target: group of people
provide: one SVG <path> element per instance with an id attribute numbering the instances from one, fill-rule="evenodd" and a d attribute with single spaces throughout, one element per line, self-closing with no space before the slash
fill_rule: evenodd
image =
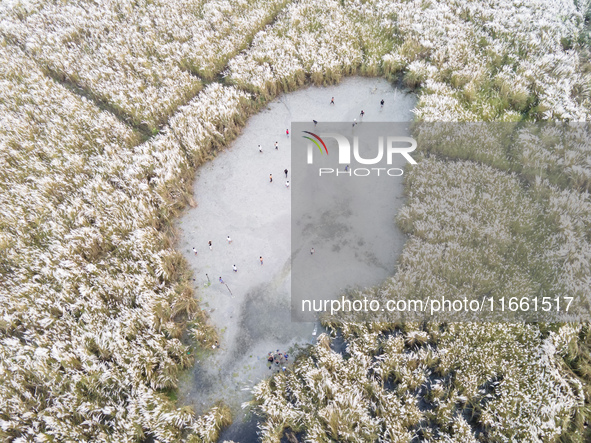
<path id="1" fill-rule="evenodd" d="M 211 252 L 212 250 L 213 252 L 213 243 L 210 239 L 208 242 L 208 246 Z M 237 274 L 238 270 L 237 266 L 233 263 L 232 268 L 233 272 Z M 229 246 L 232 244 L 232 240 L 230 236 L 227 236 L 226 240 Z M 218 280 L 221 284 L 225 284 L 224 280 L 220 275 L 218 279 Z M 195 256 L 199 255 L 198 254 L 197 250 L 194 246 L 192 250 Z M 262 255 L 260 258 L 261 265 L 263 264 Z"/>
<path id="2" fill-rule="evenodd" d="M 275 352 L 269 352 L 267 356 L 267 364 L 270 371 L 274 366 L 276 370 L 278 372 L 282 371 L 285 372 L 288 361 L 288 354 L 280 352 L 278 348 Z"/>
<path id="3" fill-rule="evenodd" d="M 269 182 L 272 183 L 273 181 L 273 176 L 271 172 L 269 175 Z M 290 184 L 289 180 L 286 180 L 285 185 L 286 188 L 290 188 Z M 288 171 L 289 172 L 287 168 L 284 169 L 285 178 L 287 179 L 288 175 Z M 258 147 L 259 153 L 263 152 L 261 144 L 259 144 Z M 276 150 L 278 150 L 278 144 L 277 140 L 274 144 L 275 151 Z M 289 138 L 289 129 L 286 129 L 286 133 Z"/>
<path id="4" fill-rule="evenodd" d="M 334 97 L 331 97 L 331 99 L 330 104 L 333 105 L 335 104 Z M 383 107 L 385 102 L 384 99 L 381 99 L 380 104 L 383 109 Z M 362 113 L 363 115 L 363 111 L 361 111 Z"/>
<path id="5" fill-rule="evenodd" d="M 364 110 L 361 110 L 360 115 L 360 120 L 362 120 L 365 114 Z M 380 106 L 382 109 L 385 103 L 384 99 L 381 99 L 380 104 Z M 334 97 L 331 97 L 330 105 L 334 105 L 335 104 Z M 356 117 L 353 121 L 352 126 L 354 127 L 357 123 Z M 313 121 L 315 128 L 318 123 L 318 121 L 314 119 L 311 121 Z M 289 137 L 289 132 L 290 131 L 286 130 L 286 133 Z"/>
<path id="6" fill-rule="evenodd" d="M 276 352 L 269 352 L 267 358 L 269 369 L 275 367 L 277 372 L 286 370 L 286 365 L 288 361 L 288 354 L 276 350 Z M 286 180 L 285 184 L 286 188 L 290 188 L 290 182 L 287 180 L 289 172 L 286 167 L 283 172 Z M 279 151 L 279 145 L 278 141 L 275 141 L 273 146 L 275 150 Z M 209 250 L 213 252 L 213 244 L 211 240 L 208 243 Z M 237 266 L 233 263 L 232 268 L 234 274 L 238 272 Z M 226 239 L 229 246 L 232 244 L 232 239 L 228 235 Z M 259 153 L 263 154 L 263 149 L 261 143 L 258 146 Z M 273 175 L 269 173 L 269 182 L 273 184 Z M 287 139 L 290 135 L 289 128 L 288 127 L 285 131 Z M 335 105 L 335 99 L 331 96 L 330 105 Z M 225 283 L 221 275 L 218 280 L 221 284 L 225 284 Z M 262 267 L 263 263 L 263 257 L 259 255 L 259 261 Z M 362 109 L 360 115 L 360 119 L 362 119 L 365 113 Z M 197 255 L 197 250 L 194 246 L 192 249 L 195 255 Z M 311 248 L 310 253 L 312 256 L 315 252 L 315 249 Z M 380 104 L 383 109 L 384 103 L 383 98 L 380 103 Z M 357 125 L 357 119 L 354 119 L 353 126 Z M 312 120 L 315 126 L 319 122 Z M 219 347 L 217 342 L 214 348 Z"/>
<path id="7" fill-rule="evenodd" d="M 239 272 L 237 266 L 233 263 L 232 268 L 233 272 L 235 273 Z M 213 252 L 213 244 L 211 240 L 208 243 L 209 250 Z M 274 149 L 277 150 L 280 148 L 277 140 L 274 144 Z M 287 179 L 289 172 L 287 168 L 284 169 L 285 178 Z M 225 284 L 224 280 L 223 280 L 222 276 L 219 276 L 218 280 L 221 284 Z M 194 246 L 192 250 L 195 256 L 199 255 L 198 254 L 197 250 Z M 232 243 L 232 239 L 227 235 L 227 241 L 229 245 Z M 262 146 L 260 143 L 258 146 L 259 153 L 263 152 Z M 290 188 L 290 183 L 288 179 L 285 183 L 286 188 Z M 273 182 L 273 178 L 272 174 L 269 174 L 269 180 L 271 184 Z M 261 255 L 259 259 L 260 264 L 263 265 L 263 258 Z M 289 129 L 286 129 L 286 134 L 289 138 Z"/>

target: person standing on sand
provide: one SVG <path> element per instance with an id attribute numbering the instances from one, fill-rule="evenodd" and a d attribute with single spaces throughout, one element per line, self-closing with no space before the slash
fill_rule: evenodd
<path id="1" fill-rule="evenodd" d="M 276 151 L 277 149 L 278 151 L 278 142 L 276 141 L 274 145 Z"/>
<path id="2" fill-rule="evenodd" d="M 312 247 L 310 251 L 310 253 L 312 256 L 315 252 L 315 249 Z"/>
<path id="3" fill-rule="evenodd" d="M 260 255 L 259 260 L 261 265 L 263 265 L 263 257 L 261 256 Z"/>
<path id="4" fill-rule="evenodd" d="M 259 143 L 258 148 L 260 153 L 262 153 L 262 147 Z"/>
<path id="5" fill-rule="evenodd" d="M 286 179 L 288 175 L 288 169 L 285 169 L 284 171 L 285 175 Z"/>
<path id="6" fill-rule="evenodd" d="M 289 129 L 286 129 L 286 135 L 289 139 Z"/>
<path id="7" fill-rule="evenodd" d="M 384 100 L 382 99 L 380 103 L 381 107 L 382 109 L 384 105 Z"/>
<path id="8" fill-rule="evenodd" d="M 227 236 L 227 240 L 228 244 L 231 244 L 232 242 L 232 238 L 231 240 L 230 236 Z"/>
<path id="9" fill-rule="evenodd" d="M 195 257 L 197 255 L 197 251 L 195 247 L 192 248 L 192 249 L 194 253 Z"/>
<path id="10" fill-rule="evenodd" d="M 222 284 L 224 284 L 224 282 L 221 276 L 219 278 L 219 282 Z"/>
<path id="11" fill-rule="evenodd" d="M 270 181 L 271 184 L 273 180 L 272 178 L 272 174 L 269 175 Z"/>
<path id="12" fill-rule="evenodd" d="M 288 182 L 287 180 L 285 185 L 287 189 L 288 187 L 289 189 L 290 184 L 289 180 Z"/>
<path id="13" fill-rule="evenodd" d="M 361 110 L 360 114 L 361 120 L 363 118 L 365 113 L 363 112 L 365 111 Z"/>
<path id="14" fill-rule="evenodd" d="M 349 165 L 346 165 L 345 169 L 344 169 L 346 173 L 348 171 L 349 167 Z"/>
<path id="15" fill-rule="evenodd" d="M 210 251 L 212 251 L 212 241 L 209 241 L 208 244 Z"/>
<path id="16" fill-rule="evenodd" d="M 333 105 L 335 104 L 334 99 L 334 97 L 331 97 L 331 99 L 330 104 Z"/>
<path id="17" fill-rule="evenodd" d="M 237 268 L 235 264 L 233 266 L 233 271 L 236 272 L 237 272 Z"/>

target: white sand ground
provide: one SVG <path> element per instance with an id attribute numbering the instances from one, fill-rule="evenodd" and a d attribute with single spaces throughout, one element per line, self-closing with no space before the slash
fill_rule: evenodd
<path id="1" fill-rule="evenodd" d="M 194 368 L 182 377 L 179 389 L 180 402 L 193 405 L 201 413 L 220 399 L 231 406 L 235 415 L 235 424 L 223 434 L 223 438 L 244 442 L 253 440 L 253 424 L 242 425 L 241 403 L 250 399 L 249 389 L 257 382 L 271 373 L 266 364 L 267 353 L 276 349 L 289 352 L 291 361 L 296 346 L 314 342 L 314 323 L 294 323 L 290 321 L 291 249 L 290 240 L 291 214 L 290 197 L 292 190 L 285 187 L 285 168 L 290 169 L 290 141 L 284 133 L 292 121 L 354 121 L 362 108 L 366 113 L 363 121 L 410 121 L 416 100 L 415 96 L 394 88 L 384 78 L 347 78 L 340 85 L 324 88 L 312 87 L 279 97 L 263 111 L 252 117 L 232 146 L 198 171 L 194 191 L 197 207 L 187 211 L 178 222 L 182 237 L 178 246 L 193 266 L 198 298 L 219 330 L 220 348 L 199 359 Z M 388 213 L 383 213 L 389 218 L 383 222 L 391 230 L 382 235 L 398 238 L 395 249 L 364 283 L 377 284 L 394 271 L 396 258 L 402 247 L 403 238 Z M 402 198 L 402 179 L 399 187 L 391 196 L 392 201 Z M 332 96 L 336 98 L 334 106 L 328 105 Z M 380 109 L 379 102 L 383 97 L 386 105 Z M 278 151 L 273 146 L 275 141 L 280 142 Z M 214 250 L 209 250 L 208 243 L 211 239 Z M 228 234 L 233 241 L 230 245 L 226 240 Z M 191 250 L 194 246 L 198 252 L 196 257 Z M 231 268 L 235 264 L 239 270 L 235 273 Z M 220 275 L 226 284 L 217 282 Z M 273 174 L 273 182 L 269 183 L 269 174 Z M 261 255 L 264 261 L 263 266 L 258 262 Z M 258 152 L 259 143 L 263 148 L 263 153 Z M 211 282 L 207 288 L 207 273 Z"/>

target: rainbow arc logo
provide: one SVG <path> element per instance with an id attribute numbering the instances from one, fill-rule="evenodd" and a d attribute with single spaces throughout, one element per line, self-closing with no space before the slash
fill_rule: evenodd
<path id="1" fill-rule="evenodd" d="M 326 146 L 323 140 L 317 135 L 311 132 L 307 131 L 301 131 L 307 134 L 309 134 L 315 138 L 313 138 L 304 135 L 303 138 L 307 139 L 313 142 L 319 149 L 322 154 L 323 151 L 318 142 L 319 141 L 322 145 L 323 146 L 326 153 L 328 156 L 328 151 Z"/>

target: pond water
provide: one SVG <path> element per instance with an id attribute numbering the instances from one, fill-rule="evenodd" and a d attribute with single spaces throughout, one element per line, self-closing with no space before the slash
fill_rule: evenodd
<path id="1" fill-rule="evenodd" d="M 193 194 L 198 206 L 186 211 L 179 221 L 180 240 L 178 246 L 193 267 L 198 297 L 219 332 L 219 348 L 199 358 L 194 367 L 181 378 L 179 386 L 179 403 L 192 405 L 199 414 L 221 399 L 233 409 L 234 424 L 224 431 L 220 441 L 231 440 L 242 442 L 257 441 L 256 420 L 243 414 L 241 404 L 251 398 L 250 390 L 259 381 L 284 365 L 268 367 L 267 353 L 279 351 L 289 354 L 287 368 L 299 348 L 313 343 L 322 331 L 320 325 L 313 323 L 292 323 L 290 318 L 291 256 L 291 188 L 286 188 L 284 169 L 290 170 L 290 142 L 284 133 L 292 121 L 353 121 L 362 109 L 366 112 L 364 121 L 385 121 L 400 122 L 412 120 L 417 96 L 395 88 L 383 78 L 347 78 L 338 85 L 329 87 L 311 87 L 280 96 L 259 113 L 250 118 L 242 133 L 228 149 L 198 170 Z M 403 201 L 402 179 L 399 186 L 391 192 L 392 209 L 381 214 L 383 225 L 392 231 L 382 233 L 393 240 L 394 250 L 365 277 L 365 283 L 378 284 L 394 272 L 397 257 L 405 239 L 395 225 L 393 217 Z M 335 105 L 329 105 L 331 97 L 335 97 Z M 382 98 L 386 102 L 382 109 L 379 103 Z"/>

